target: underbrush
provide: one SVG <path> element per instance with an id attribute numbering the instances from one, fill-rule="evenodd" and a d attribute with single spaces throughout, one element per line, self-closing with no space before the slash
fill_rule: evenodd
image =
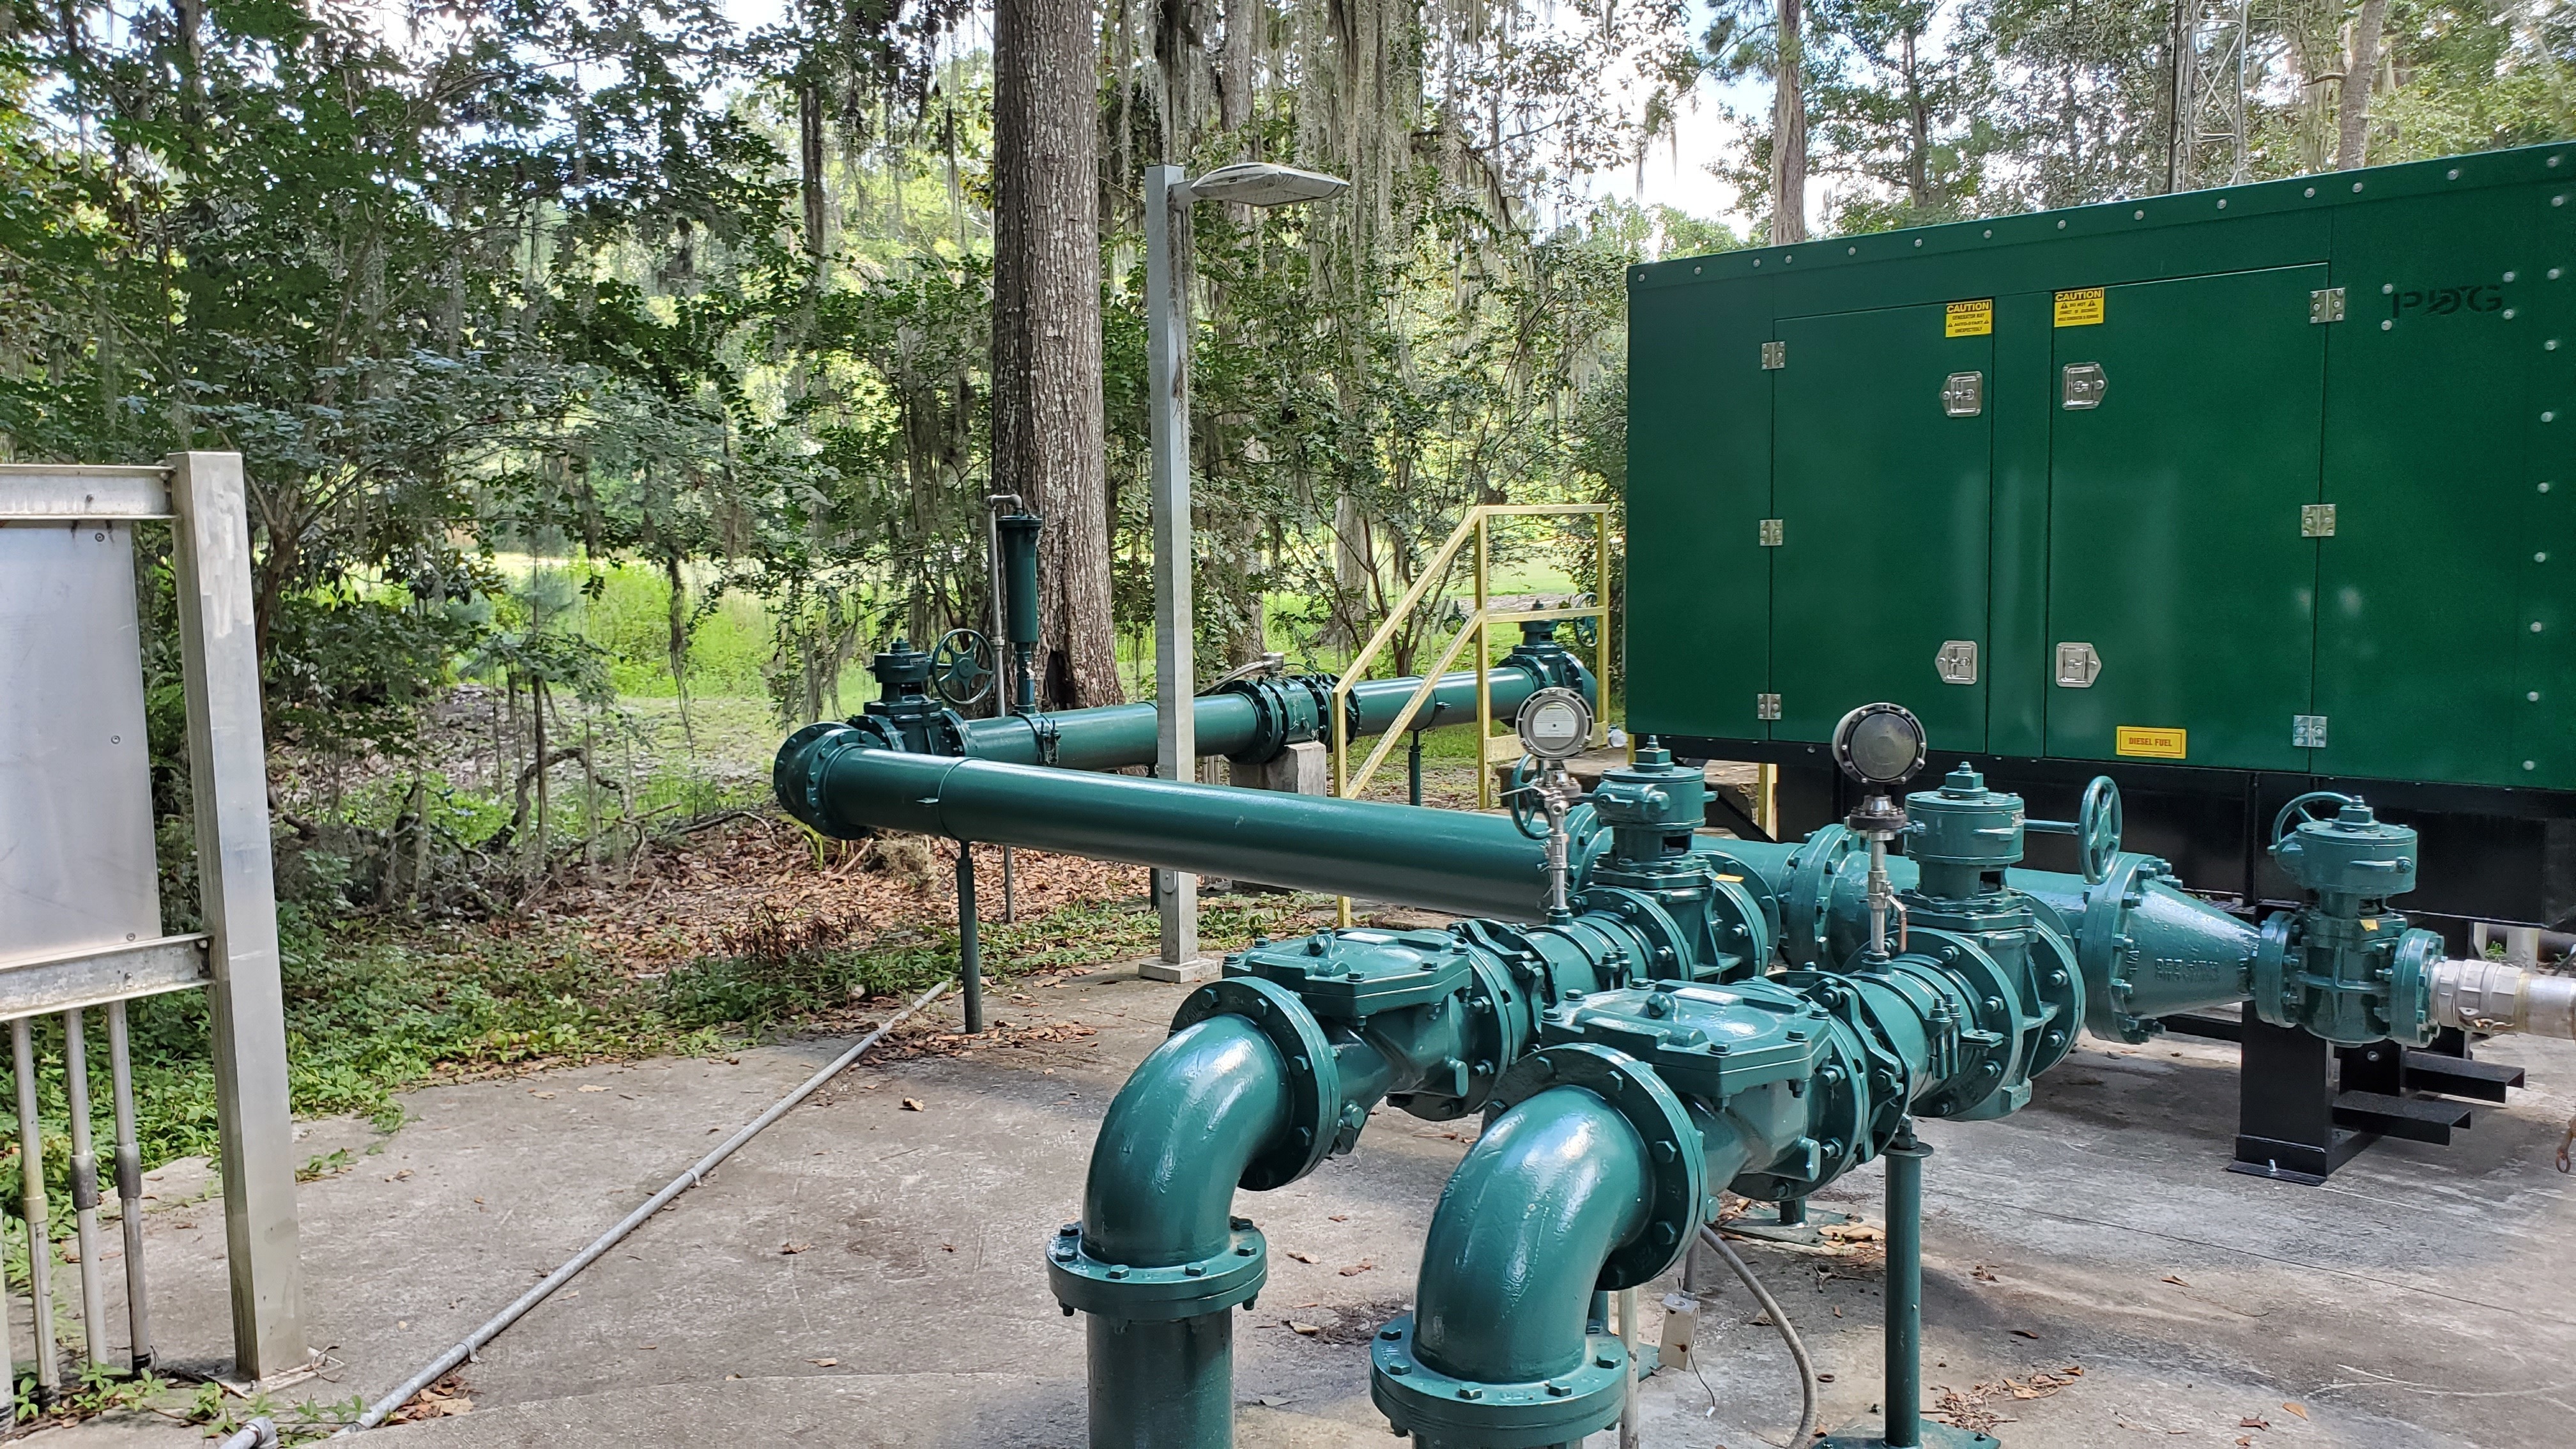
<path id="1" fill-rule="evenodd" d="M 657 974 L 631 974 L 566 932 L 474 930 L 431 940 L 362 921 L 322 925 L 290 909 L 282 942 L 291 1101 L 297 1116 L 364 1115 L 389 1132 L 403 1120 L 395 1094 L 426 1084 L 595 1061 L 730 1051 L 785 1029 L 835 1025 L 868 1012 L 870 1000 L 917 993 L 957 970 L 956 932 L 904 926 L 867 935 L 824 918 L 786 922 L 758 917 L 725 937 L 721 949 Z M 206 993 L 183 991 L 130 1005 L 139 1143 L 146 1169 L 174 1159 L 219 1152 Z M 1141 900 L 1081 902 L 1008 925 L 988 920 L 980 927 L 987 980 L 1133 959 L 1155 948 L 1158 918 Z M 1203 904 L 1202 933 L 1211 950 L 1240 947 L 1256 933 L 1283 930 L 1311 897 L 1211 897 Z M 69 1113 L 61 1073 L 39 1072 L 44 1156 L 52 1191 L 68 1193 Z M 92 1012 L 87 1041 L 96 1135 L 112 1142 L 105 1024 Z M 60 1061 L 63 1031 L 58 1017 L 35 1022 L 39 1058 Z M 16 1200 L 18 1156 L 0 1157 L 0 1201 Z M 15 1141 L 14 1084 L 0 1094 L 0 1133 Z"/>

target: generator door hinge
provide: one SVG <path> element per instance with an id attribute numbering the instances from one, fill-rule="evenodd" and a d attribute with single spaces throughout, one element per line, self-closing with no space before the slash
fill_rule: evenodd
<path id="1" fill-rule="evenodd" d="M 1777 721 L 1781 716 L 1780 694 L 1775 693 L 1759 693 L 1757 697 L 1757 719 L 1765 721 Z"/>
<path id="2" fill-rule="evenodd" d="M 2297 748 L 2326 748 L 2328 741 L 2328 718 L 2322 715 L 2293 715 L 2293 745 Z"/>
<path id="3" fill-rule="evenodd" d="M 2310 323 L 2315 324 L 2327 324 L 2343 321 L 2346 314 L 2346 293 L 2344 287 L 2332 287 L 2312 291 L 2310 301 Z"/>
<path id="4" fill-rule="evenodd" d="M 2327 538 L 2335 536 L 2337 523 L 2337 506 L 2331 503 L 2303 504 L 2300 513 L 2302 538 Z"/>
<path id="5" fill-rule="evenodd" d="M 1762 343 L 1760 351 L 1761 365 L 1764 370 L 1778 370 L 1785 367 L 1786 347 L 1785 341 L 1774 340 Z"/>
<path id="6" fill-rule="evenodd" d="M 1784 520 L 1777 518 L 1766 518 L 1759 521 L 1759 544 L 1764 547 L 1778 547 L 1784 544 Z"/>

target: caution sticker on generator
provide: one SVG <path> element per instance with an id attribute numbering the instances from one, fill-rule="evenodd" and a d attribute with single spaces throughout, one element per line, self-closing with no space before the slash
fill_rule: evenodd
<path id="1" fill-rule="evenodd" d="M 2118 756 L 2178 760 L 2185 759 L 2187 754 L 2187 730 L 2177 727 L 2142 727 L 2121 725 L 2115 729 L 2115 752 Z"/>
<path id="2" fill-rule="evenodd" d="M 2105 290 L 2100 287 L 2058 291 L 2054 295 L 2054 325 L 2059 328 L 2102 324 L 2105 316 Z"/>
<path id="3" fill-rule="evenodd" d="M 1992 333 L 1993 299 L 1986 298 L 1951 302 L 1946 305 L 1945 338 L 1986 336 Z"/>

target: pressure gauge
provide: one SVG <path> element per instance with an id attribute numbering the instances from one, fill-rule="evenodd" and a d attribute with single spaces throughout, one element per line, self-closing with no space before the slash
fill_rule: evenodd
<path id="1" fill-rule="evenodd" d="M 1527 752 L 1543 761 L 1558 762 L 1583 752 L 1589 742 L 1593 722 L 1590 708 L 1579 691 L 1562 687 L 1549 687 L 1533 693 L 1525 702 L 1516 719 L 1516 732 Z"/>
<path id="2" fill-rule="evenodd" d="M 1899 784 L 1920 770 L 1928 754 L 1928 738 L 1918 719 L 1902 706 L 1884 702 L 1865 705 L 1848 713 L 1836 727 L 1832 739 L 1833 757 L 1846 774 L 1866 787 L 1882 788 Z"/>

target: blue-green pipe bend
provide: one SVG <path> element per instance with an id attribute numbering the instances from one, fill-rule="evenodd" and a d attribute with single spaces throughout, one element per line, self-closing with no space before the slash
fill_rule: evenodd
<path id="1" fill-rule="evenodd" d="M 777 767 L 778 796 L 791 812 L 824 834 L 851 839 L 871 829 L 900 830 L 1248 880 L 1295 889 L 1360 895 L 1468 915 L 1530 921 L 1542 913 L 1544 849 L 1499 816 L 926 756 L 870 747 L 859 730 L 828 723 L 807 727 L 782 747 Z"/>
<path id="2" fill-rule="evenodd" d="M 1537 1093 L 1498 1115 L 1459 1165 L 1440 1198 L 1426 1242 L 1417 1288 L 1416 1351 L 1425 1363 L 1452 1377 L 1483 1382 L 1525 1382 L 1568 1373 L 1580 1365 L 1585 1353 L 1585 1310 L 1604 1261 L 1646 1221 L 1650 1175 L 1646 1145 L 1628 1121 L 1589 1089 L 1564 1085 Z"/>
<path id="3" fill-rule="evenodd" d="M 1218 1015 L 1178 1031 L 1146 1058 L 1113 1101 L 1094 1147 L 1085 1191 L 1082 1237 L 1085 1254 L 1102 1262 L 1157 1268 L 1198 1261 L 1223 1253 L 1229 1240 L 1231 1197 L 1250 1160 L 1287 1127 L 1289 1112 L 1284 1067 L 1274 1044 L 1242 1016 Z M 1131 1321 L 1094 1312 L 1086 1326 L 1092 1449 L 1185 1446 L 1219 1449 L 1232 1443 L 1231 1309 L 1161 1321 Z"/>

